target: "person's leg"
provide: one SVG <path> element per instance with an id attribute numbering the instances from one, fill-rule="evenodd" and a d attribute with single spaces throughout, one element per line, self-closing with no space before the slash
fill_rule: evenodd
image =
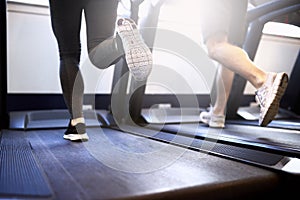
<path id="1" fill-rule="evenodd" d="M 215 78 L 216 84 L 216 96 L 215 101 L 213 105 L 212 104 L 210 109 L 211 109 L 209 113 L 205 112 L 200 115 L 200 119 L 206 123 L 208 123 L 211 127 L 222 128 L 224 127 L 226 110 L 227 102 L 230 94 L 233 81 L 234 77 L 234 72 L 230 70 L 230 69 L 220 62 L 218 62 L 218 68 L 216 74 L 216 80 Z M 228 43 L 228 39 L 226 34 L 222 32 L 220 32 L 213 35 L 212 35 L 207 38 L 206 43 L 208 51 L 208 55 L 213 59 L 214 59 L 211 54 L 212 48 L 220 43 Z"/>
<path id="2" fill-rule="evenodd" d="M 210 57 L 229 69 L 230 70 L 240 75 L 250 82 L 256 89 L 260 88 L 266 80 L 268 74 L 263 70 L 255 65 L 253 61 L 250 60 L 246 52 L 242 49 L 223 40 L 221 41 L 217 41 L 210 38 L 207 42 L 208 53 Z"/>
<path id="3" fill-rule="evenodd" d="M 228 97 L 232 82 L 233 78 L 228 71 L 229 70 L 239 74 L 251 83 L 257 89 L 256 96 L 260 104 L 261 108 L 261 112 L 259 120 L 259 126 L 265 126 L 271 122 L 277 114 L 279 107 L 280 100 L 284 93 L 287 86 L 288 78 L 287 73 L 274 73 L 266 72 L 258 67 L 251 61 L 246 53 L 240 48 L 229 43 L 225 41 L 217 42 L 208 39 L 207 43 L 209 55 L 211 58 L 219 62 L 222 66 L 227 68 L 227 70 L 222 69 L 220 75 L 218 75 L 217 86 L 219 86 L 219 89 L 217 89 L 217 99 L 213 109 L 212 113 L 216 115 L 220 115 L 225 109 L 227 103 Z M 222 94 L 222 88 L 219 90 L 222 85 L 222 81 L 224 85 L 225 94 L 226 95 Z"/>
<path id="4" fill-rule="evenodd" d="M 220 29 L 222 26 L 220 26 L 216 29 L 210 29 L 215 32 L 209 32 L 206 36 L 205 40 L 208 51 L 208 55 L 213 59 L 221 64 L 222 66 L 227 68 L 228 70 L 223 70 L 219 77 L 223 77 L 222 81 L 219 79 L 217 85 L 221 86 L 223 80 L 224 83 L 225 95 L 222 94 L 222 90 L 217 90 L 217 100 L 211 113 L 221 114 L 219 112 L 224 112 L 227 102 L 229 93 L 232 83 L 233 77 L 229 70 L 240 75 L 250 82 L 257 90 L 256 96 L 259 101 L 261 108 L 261 112 L 259 121 L 259 125 L 265 126 L 274 118 L 278 111 L 280 100 L 287 86 L 288 77 L 286 73 L 268 73 L 256 66 L 254 62 L 250 60 L 246 52 L 241 48 L 228 42 L 228 31 L 224 27 Z M 246 12 L 245 1 L 232 0 L 232 6 L 230 10 L 231 15 L 235 11 L 234 7 L 238 2 L 240 3 L 238 9 L 242 9 Z M 230 21 L 231 21 L 230 28 L 235 27 L 244 26 L 243 17 L 241 20 L 237 20 L 231 16 Z M 239 35 L 233 32 L 233 35 L 239 36 Z M 221 30 L 217 31 L 218 28 Z"/>
<path id="5" fill-rule="evenodd" d="M 209 1 L 204 1 L 203 13 L 202 32 L 203 39 L 208 51 L 208 56 L 213 59 L 215 58 L 211 57 L 212 48 L 222 42 L 228 42 L 228 36 L 231 11 L 230 1 L 226 2 L 222 0 L 211 0 Z M 211 127 L 222 128 L 224 127 L 225 119 L 225 112 L 228 98 L 230 93 L 234 75 L 234 73 L 219 62 L 217 67 L 218 67 L 215 79 L 215 85 L 214 98 L 211 105 L 209 112 L 202 112 L 200 115 L 200 120 L 207 124 Z"/>
<path id="6" fill-rule="evenodd" d="M 115 31 L 117 15 L 118 0 L 90 0 L 84 7 L 87 29 L 87 39 L 89 55 L 90 60 L 94 66 L 100 69 L 104 69 L 116 63 L 119 59 L 124 53 L 120 38 L 113 36 L 115 35 Z"/>
<path id="7" fill-rule="evenodd" d="M 152 55 L 149 49 L 144 42 L 137 28 L 136 24 L 132 20 L 123 18 L 118 20 L 117 24 L 116 23 L 118 0 L 104 0 L 100 1 L 96 0 L 90 0 L 87 6 L 85 7 L 88 33 L 88 41 L 89 57 L 92 63 L 97 67 L 101 69 L 106 68 L 120 60 L 118 59 L 125 54 L 125 58 L 129 69 L 134 79 L 140 81 L 146 80 L 152 68 Z M 117 25 L 117 32 L 116 37 L 113 38 L 115 27 Z M 99 7 L 103 8 L 100 13 L 96 8 Z"/>
<path id="8" fill-rule="evenodd" d="M 227 103 L 231 88 L 234 76 L 234 73 L 225 67 L 220 64 L 218 66 L 215 82 L 216 80 L 216 95 L 215 99 L 214 104 L 211 105 L 210 110 L 209 112 L 202 112 L 200 115 L 200 120 L 205 123 L 210 125 L 208 126 L 218 128 L 223 128 L 225 125 L 225 116 Z"/>
<path id="9" fill-rule="evenodd" d="M 213 113 L 216 115 L 225 115 L 226 111 L 227 102 L 230 94 L 234 76 L 234 72 L 231 71 L 227 68 L 221 65 L 218 66 L 216 77 L 216 89 L 217 94 L 215 103 L 213 106 Z"/>
<path id="10" fill-rule="evenodd" d="M 221 63 L 219 61 L 216 76 L 216 98 L 215 102 L 213 106 L 213 113 L 216 115 L 224 115 L 227 103 L 228 98 L 231 91 L 231 88 L 234 76 L 234 72 L 229 69 Z M 225 34 L 215 34 L 215 36 L 212 36 L 207 39 L 207 44 L 208 52 L 210 52 L 213 45 L 214 45 L 221 42 L 227 42 L 228 40 L 227 35 Z M 211 53 L 207 54 L 212 58 L 210 54 Z"/>
<path id="11" fill-rule="evenodd" d="M 89 139 L 86 137 L 85 128 L 83 114 L 82 110 L 84 86 L 82 77 L 79 69 L 80 53 L 81 50 L 80 45 L 80 31 L 82 7 L 79 2 L 76 4 L 70 0 L 50 0 L 51 21 L 54 34 L 56 37 L 58 44 L 60 60 L 60 80 L 64 98 L 71 117 L 68 129 L 65 133 L 65 137 L 66 135 L 70 135 L 70 137 L 75 133 L 85 134 L 82 139 Z M 74 126 L 80 123 L 81 124 L 79 128 Z M 69 137 L 64 139 L 69 139 L 74 140 Z M 78 140 L 76 138 L 73 139 Z"/>
<path id="12" fill-rule="evenodd" d="M 218 40 L 215 38 L 211 38 L 207 40 L 208 53 L 210 57 L 215 60 L 219 62 L 224 67 L 242 76 L 252 84 L 257 90 L 256 95 L 259 101 L 261 108 L 261 112 L 259 121 L 259 125 L 264 126 L 271 122 L 277 113 L 279 108 L 279 103 L 282 96 L 287 86 L 288 77 L 286 73 L 274 73 L 266 72 L 255 65 L 253 61 L 251 61 L 245 51 L 239 47 L 228 43 L 226 40 Z M 217 90 L 217 95 L 218 97 L 212 113 L 219 114 L 219 111 L 225 109 L 227 102 L 228 97 L 226 94 L 224 99 L 220 96 L 222 96 L 222 92 Z M 225 88 L 229 87 L 230 81 L 232 81 L 233 77 L 226 77 L 226 71 L 221 72 L 224 76 L 222 80 L 224 83 L 225 91 L 229 91 Z"/>

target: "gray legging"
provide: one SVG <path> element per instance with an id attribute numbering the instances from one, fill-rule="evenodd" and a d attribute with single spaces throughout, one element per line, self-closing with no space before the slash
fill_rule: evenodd
<path id="1" fill-rule="evenodd" d="M 78 118 L 83 116 L 82 110 L 84 87 L 83 79 L 79 67 L 81 50 L 80 33 L 82 14 L 84 10 L 87 29 L 87 42 L 90 60 L 97 67 L 103 69 L 117 62 L 118 58 L 123 54 L 123 48 L 119 39 L 112 36 L 114 35 L 117 13 L 118 0 L 50 0 L 50 8 L 52 27 L 54 34 L 56 37 L 58 44 L 60 60 L 60 80 L 64 98 L 69 111 L 73 119 Z"/>

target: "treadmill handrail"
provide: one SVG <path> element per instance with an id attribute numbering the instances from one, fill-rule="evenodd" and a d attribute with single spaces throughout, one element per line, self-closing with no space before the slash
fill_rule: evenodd
<path id="1" fill-rule="evenodd" d="M 284 8 L 265 14 L 248 24 L 248 29 L 244 43 L 243 48 L 248 54 L 249 58 L 253 60 L 257 51 L 261 36 L 262 36 L 262 31 L 264 27 L 264 24 L 273 19 L 276 17 L 299 10 L 300 8 L 300 4 L 297 5 L 293 5 L 289 7 Z"/>
<path id="2" fill-rule="evenodd" d="M 274 1 L 263 4 L 257 7 L 252 9 L 247 12 L 247 20 L 250 24 L 250 22 L 255 20 L 268 13 L 284 8 L 295 5 L 299 5 L 299 0 L 276 0 L 278 1 Z"/>
<path id="3" fill-rule="evenodd" d="M 271 12 L 266 15 L 261 16 L 258 20 L 262 23 L 265 23 L 279 16 L 286 14 L 291 13 L 300 9 L 300 3 L 297 5 L 293 5 L 288 7 L 282 8 L 282 9 Z"/>

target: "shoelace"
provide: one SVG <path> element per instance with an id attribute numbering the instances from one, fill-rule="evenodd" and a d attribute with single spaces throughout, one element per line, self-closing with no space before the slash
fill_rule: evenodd
<path id="1" fill-rule="evenodd" d="M 269 88 L 267 86 L 263 86 L 263 87 L 259 89 L 259 90 L 255 92 L 256 94 L 256 101 L 263 107 L 265 107 L 266 99 L 267 98 L 265 98 L 269 91 Z"/>

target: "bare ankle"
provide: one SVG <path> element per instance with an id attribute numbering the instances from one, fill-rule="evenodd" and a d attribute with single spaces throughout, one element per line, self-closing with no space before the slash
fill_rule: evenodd
<path id="1" fill-rule="evenodd" d="M 213 106 L 212 113 L 215 115 L 219 115 L 217 116 L 224 115 L 224 110 L 226 109 L 215 106 L 214 108 Z"/>
<path id="2" fill-rule="evenodd" d="M 268 75 L 266 72 L 265 74 L 264 74 L 261 76 L 257 76 L 256 79 L 256 85 L 254 85 L 256 89 L 259 89 L 260 88 L 266 83 Z"/>

